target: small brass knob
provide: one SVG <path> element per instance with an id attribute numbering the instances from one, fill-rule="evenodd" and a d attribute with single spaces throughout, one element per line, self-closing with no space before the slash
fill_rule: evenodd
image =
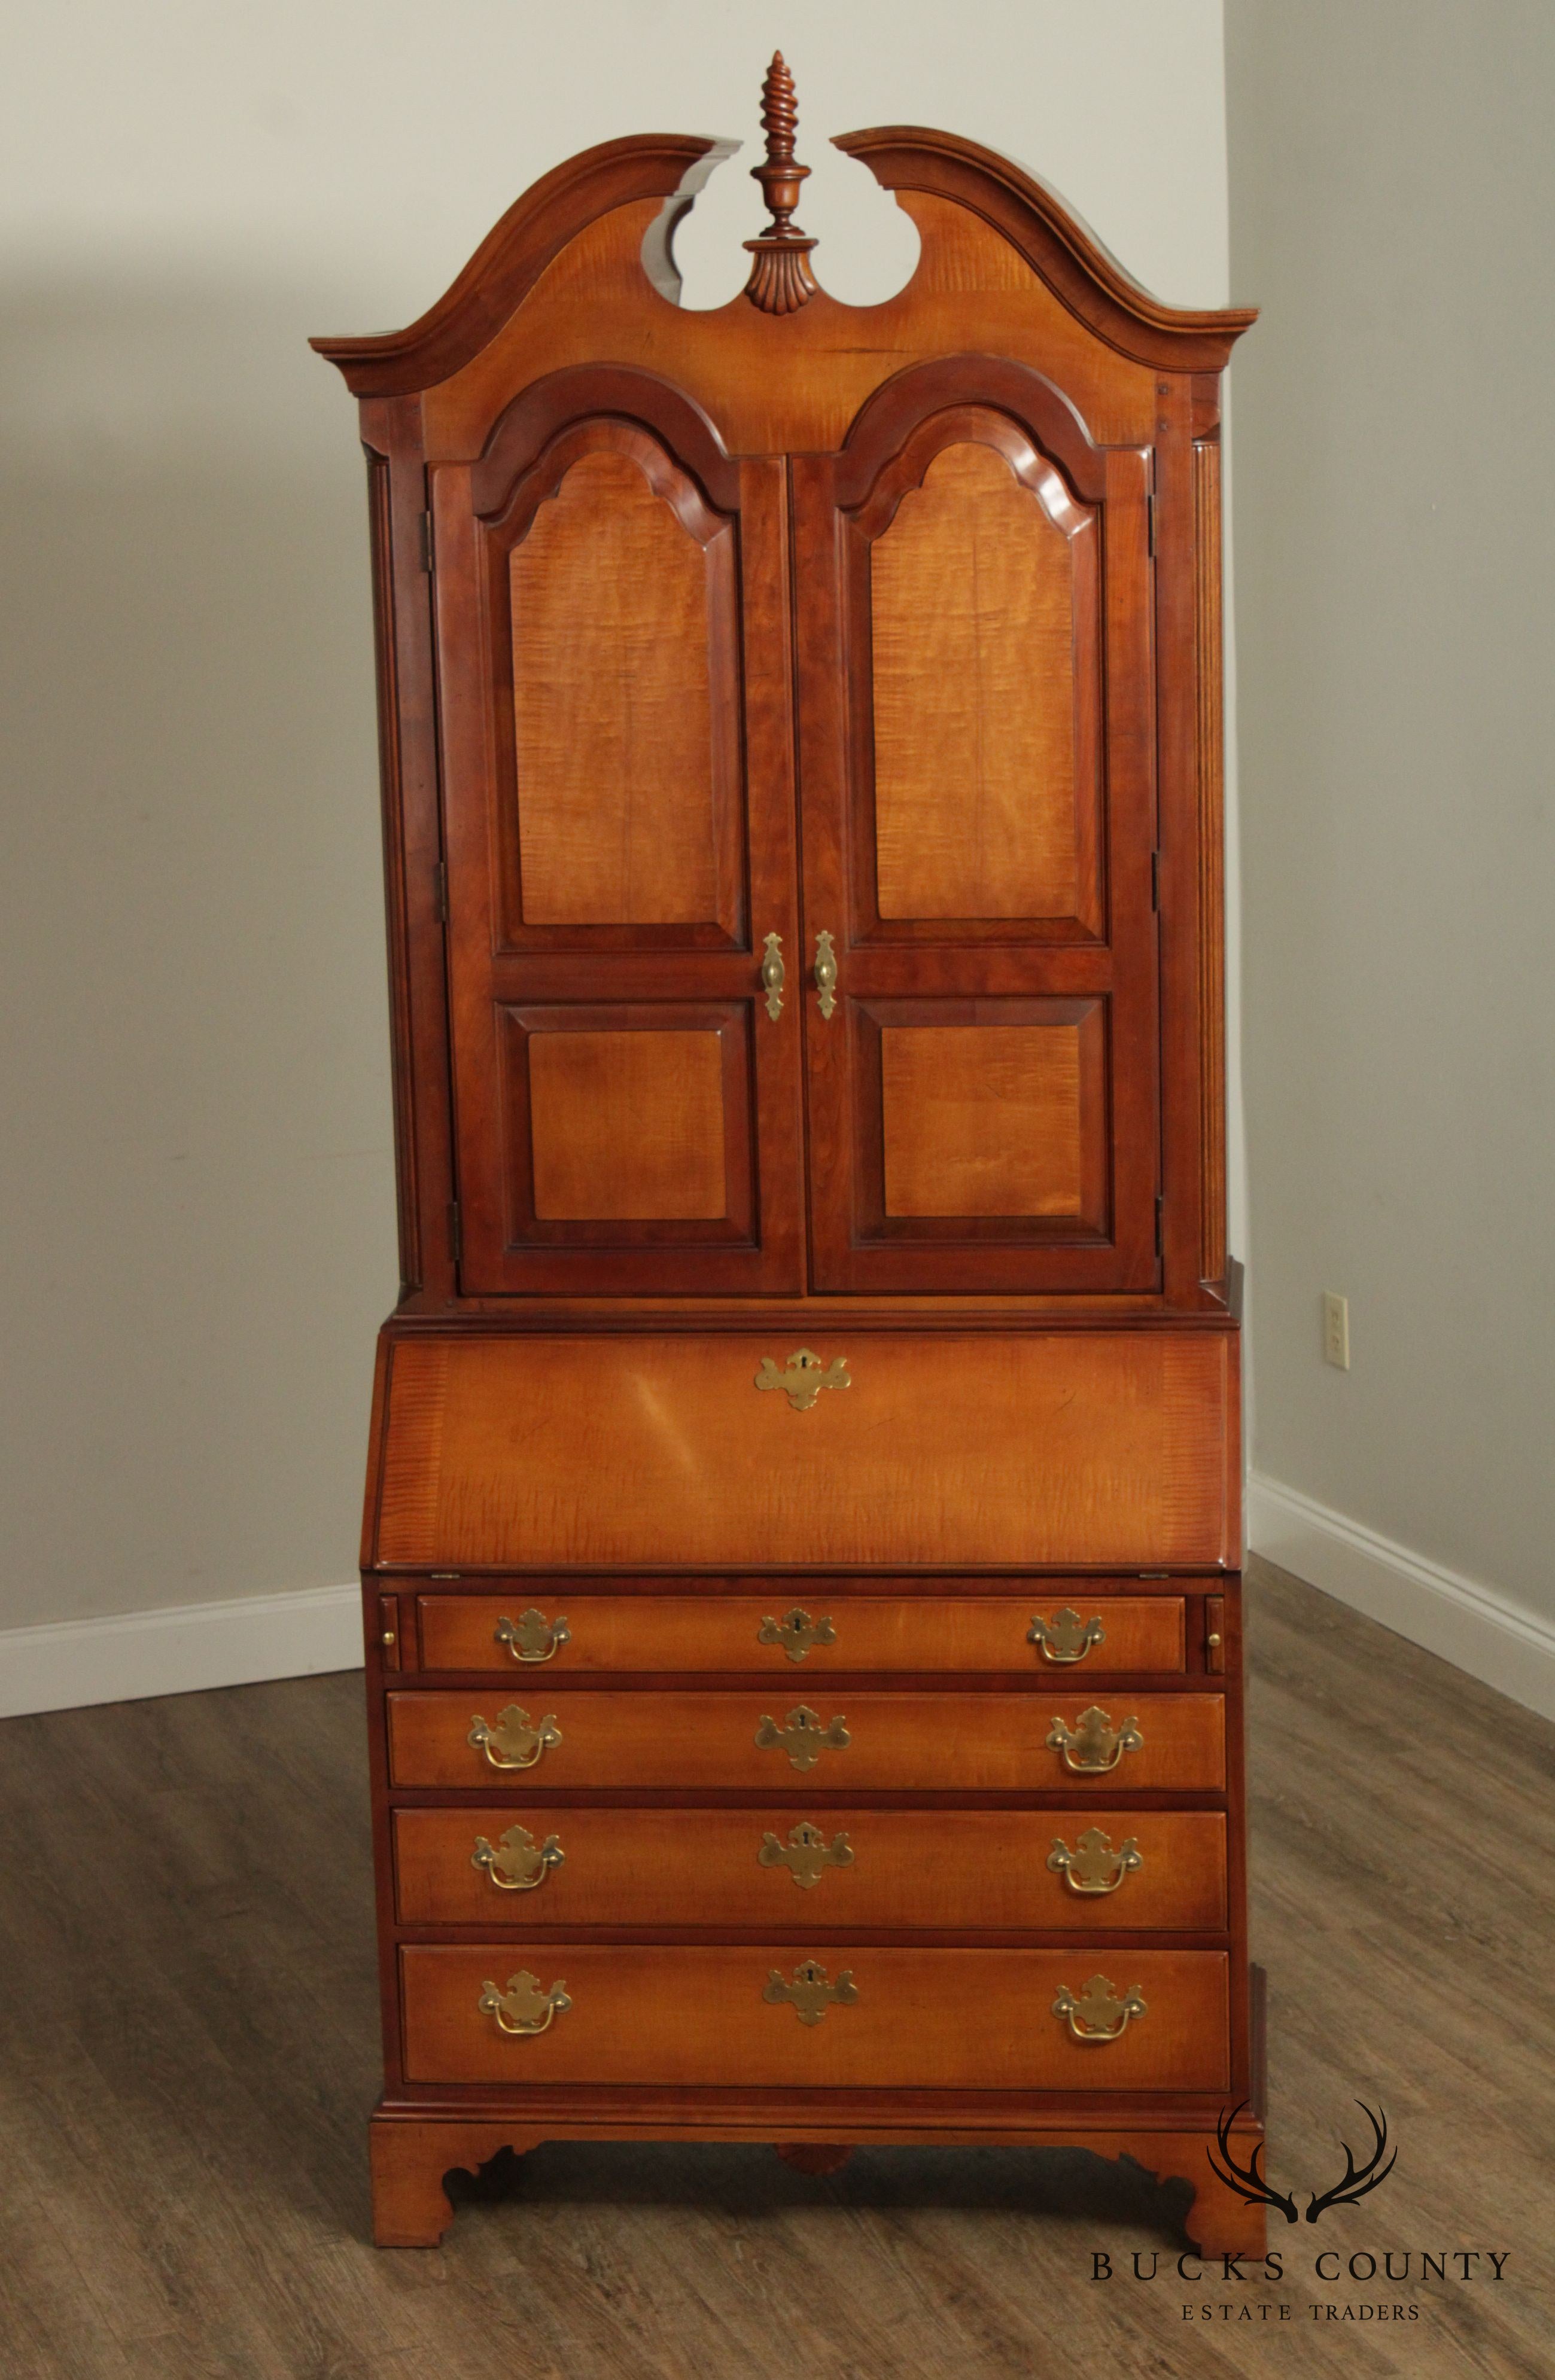
<path id="1" fill-rule="evenodd" d="M 396 1641 L 395 1632 L 392 1630 L 384 1630 L 381 1635 L 380 1642 L 383 1647 L 392 1647 Z"/>
<path id="2" fill-rule="evenodd" d="M 1212 1646 L 1219 1646 L 1222 1641 L 1221 1633 L 1217 1631 L 1209 1633 L 1207 1639 L 1208 1644 Z"/>

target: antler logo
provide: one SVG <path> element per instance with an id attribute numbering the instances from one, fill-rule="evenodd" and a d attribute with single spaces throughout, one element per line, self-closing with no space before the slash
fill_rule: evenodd
<path id="1" fill-rule="evenodd" d="M 1330 2207 L 1355 2203 L 1387 2178 L 1396 2159 L 1396 2149 L 1381 2163 L 1389 2145 L 1385 2112 L 1374 2113 L 1364 2102 L 1356 2102 L 1373 2128 L 1375 2144 L 1372 2153 L 1358 2168 L 1348 2143 L 1341 2142 L 1346 2160 L 1346 2172 L 1331 2189 L 1321 2193 L 1311 2192 L 1304 2219 L 1312 2224 Z M 1246 2168 L 1236 2166 L 1230 2145 L 1231 2130 L 1247 2102 L 1244 2101 L 1221 2118 L 1218 2127 L 1219 2159 L 1214 2149 L 1209 2152 L 1210 2165 L 1222 2180 L 1250 2204 L 1261 2203 L 1282 2210 L 1288 2224 L 1300 2220 L 1294 2198 L 1271 2189 L 1259 2168 L 1262 2144 L 1256 2145 Z"/>

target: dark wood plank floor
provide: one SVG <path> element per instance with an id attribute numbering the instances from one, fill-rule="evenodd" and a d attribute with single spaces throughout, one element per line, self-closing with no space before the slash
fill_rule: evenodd
<path id="1" fill-rule="evenodd" d="M 1555 2366 L 1549 2240 L 1555 2227 L 1555 2010 L 1549 1880 L 1555 1872 L 1555 1730 L 1301 1585 L 1264 1567 L 1251 1585 L 1255 1949 L 1270 1973 L 1272 2178 L 1302 2191 L 1337 2178 L 1339 2131 L 1355 2139 L 1356 2096 L 1385 2105 L 1400 2150 L 1394 2176 L 1359 2205 L 1270 2236 L 1288 2259 L 1285 2282 L 1184 2284 L 1172 2269 L 1174 2199 L 1128 2169 L 1013 2153 L 869 2153 L 830 2183 L 792 2175 L 765 2149 L 554 2145 L 480 2184 L 439 2252 L 375 2252 L 366 2242 L 365 2119 L 377 2079 L 360 1682 L 338 1676 L 11 1721 L 0 1728 L 0 1980 L 4 2022 L 0 2161 L 0 2372 L 6 2380 L 987 2380 L 1086 2372 L 1216 2379 L 1242 2373 L 1548 2380 Z M 1510 2252 L 1503 2279 L 1313 2282 L 1313 2256 Z M 1108 2251 L 1117 2279 L 1091 2281 L 1092 2250 Z"/>

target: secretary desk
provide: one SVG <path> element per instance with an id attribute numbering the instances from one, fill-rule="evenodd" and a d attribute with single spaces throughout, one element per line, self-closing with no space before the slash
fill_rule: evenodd
<path id="1" fill-rule="evenodd" d="M 401 334 L 315 341 L 358 396 L 369 468 L 387 880 L 402 1297 L 379 1342 L 362 1556 L 387 2080 L 371 2131 L 378 2240 L 430 2244 L 451 2220 L 444 2176 L 554 2138 L 766 2142 L 804 2170 L 828 2172 L 857 2143 L 1078 2144 L 1190 2182 L 1197 2246 L 1257 2252 L 1263 2215 L 1222 2178 L 1262 2137 L 1246 1940 L 1241 1731 L 1238 1334 L 1226 1256 L 1223 1155 L 1220 375 L 1250 312 L 1168 309 L 1138 288 L 1039 181 L 966 139 L 893 127 L 841 139 L 914 220 L 922 256 L 897 297 L 856 309 L 826 295 L 802 228 L 793 81 L 777 57 L 763 88 L 765 225 L 743 295 L 711 312 L 679 307 L 673 232 L 727 144 L 659 134 L 614 140 L 561 164 L 516 201 L 431 310 Z"/>

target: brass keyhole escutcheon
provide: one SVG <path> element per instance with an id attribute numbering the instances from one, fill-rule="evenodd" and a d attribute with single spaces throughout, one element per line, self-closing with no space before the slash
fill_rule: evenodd
<path id="1" fill-rule="evenodd" d="M 501 1618 L 494 1633 L 495 1642 L 505 1646 L 515 1660 L 526 1664 L 539 1664 L 552 1659 L 560 1646 L 570 1641 L 570 1630 L 565 1617 L 551 1622 L 537 1608 L 530 1607 L 521 1613 L 517 1621 L 506 1617 Z"/>
<path id="2" fill-rule="evenodd" d="M 553 1714 L 548 1714 L 533 1724 L 524 1707 L 511 1705 L 504 1707 L 494 1724 L 478 1715 L 474 1718 L 468 1742 L 481 1751 L 490 1766 L 499 1770 L 526 1769 L 536 1765 L 547 1749 L 560 1745 L 563 1738 Z"/>
<path id="3" fill-rule="evenodd" d="M 1045 1745 L 1060 1752 L 1064 1767 L 1075 1774 L 1100 1774 L 1117 1767 L 1124 1753 L 1141 1748 L 1143 1738 L 1132 1715 L 1115 1728 L 1107 1713 L 1093 1705 L 1081 1713 L 1075 1728 L 1071 1730 L 1061 1718 L 1054 1718 Z"/>
<path id="4" fill-rule="evenodd" d="M 846 1831 L 836 1832 L 828 1846 L 823 1830 L 810 1822 L 801 1822 L 790 1830 L 785 1844 L 771 1831 L 765 1832 L 757 1857 L 762 1867 L 786 1866 L 796 1885 L 808 1889 L 815 1888 L 827 1866 L 842 1867 L 854 1864 L 855 1854 Z"/>
<path id="5" fill-rule="evenodd" d="M 1093 1827 L 1079 1835 L 1076 1848 L 1071 1852 L 1062 1838 L 1055 1838 L 1047 1863 L 1048 1869 L 1062 1875 L 1070 1889 L 1084 1896 L 1109 1894 L 1118 1889 L 1126 1876 L 1142 1867 L 1143 1860 L 1135 1837 L 1126 1838 L 1114 1851 L 1108 1834 Z"/>
<path id="6" fill-rule="evenodd" d="M 777 1022 L 782 1011 L 785 969 L 781 953 L 781 937 L 775 932 L 769 932 L 764 939 L 764 953 L 760 968 L 760 978 L 765 993 L 767 1013 L 771 1021 Z"/>
<path id="7" fill-rule="evenodd" d="M 823 1020 L 830 1020 L 835 1010 L 838 966 L 832 938 L 829 931 L 822 929 L 817 935 L 814 966 L 814 976 L 820 1013 Z"/>
<path id="8" fill-rule="evenodd" d="M 535 1890 L 552 1871 L 565 1863 L 565 1853 L 556 1836 L 552 1834 L 539 1847 L 527 1828 L 516 1825 L 504 1831 L 496 1849 L 485 1836 L 478 1836 L 470 1864 L 486 1872 L 493 1885 L 506 1891 Z"/>
<path id="9" fill-rule="evenodd" d="M 1039 1614 L 1034 1617 L 1026 1641 L 1038 1645 L 1044 1659 L 1060 1664 L 1071 1664 L 1082 1660 L 1092 1646 L 1105 1642 L 1105 1631 L 1099 1615 L 1083 1622 L 1078 1612 L 1067 1607 L 1047 1621 Z"/>
<path id="10" fill-rule="evenodd" d="M 850 1970 L 841 1971 L 835 1982 L 829 1981 L 825 1967 L 814 1960 L 802 1961 L 786 1980 L 779 1970 L 771 1969 L 761 1998 L 771 2005 L 790 2004 L 796 2009 L 801 2023 L 810 2028 L 821 2022 L 831 2005 L 853 2005 L 859 1998 Z"/>
<path id="11" fill-rule="evenodd" d="M 819 1713 L 806 1705 L 790 1709 L 781 1729 L 769 1714 L 761 1717 L 753 1741 L 759 1748 L 780 1748 L 785 1752 L 794 1769 L 807 1771 L 816 1765 L 823 1749 L 845 1749 L 851 1740 L 845 1722 L 839 1715 L 823 1724 Z"/>
<path id="12" fill-rule="evenodd" d="M 1087 1980 L 1078 1998 L 1065 1987 L 1061 1987 L 1053 2002 L 1051 2013 L 1066 2022 L 1073 2039 L 1088 2044 L 1103 2044 L 1119 2039 L 1132 2020 L 1145 2017 L 1148 2010 L 1137 1986 L 1133 1986 L 1119 1999 L 1109 1978 L 1099 1974 Z"/>
<path id="13" fill-rule="evenodd" d="M 810 1614 L 796 1606 L 779 1620 L 769 1616 L 763 1619 L 758 1631 L 758 1642 L 765 1645 L 781 1646 L 792 1663 L 802 1662 L 809 1650 L 818 1645 L 830 1645 L 837 1640 L 834 1624 L 830 1616 L 812 1621 Z"/>
<path id="14" fill-rule="evenodd" d="M 500 2030 L 513 2035 L 533 2036 L 548 2030 L 555 2016 L 567 2010 L 573 2006 L 562 1980 L 543 1990 L 534 1973 L 525 1969 L 511 1976 L 504 1989 L 500 1991 L 493 1982 L 485 1982 L 478 2005 L 480 2012 L 493 2016 Z"/>
<path id="15" fill-rule="evenodd" d="M 807 1412 L 813 1408 L 821 1389 L 844 1390 L 852 1386 L 845 1358 L 835 1358 L 828 1365 L 811 1350 L 803 1347 L 789 1357 L 786 1368 L 781 1373 L 771 1357 L 762 1357 L 754 1384 L 759 1390 L 783 1390 L 795 1411 Z"/>

